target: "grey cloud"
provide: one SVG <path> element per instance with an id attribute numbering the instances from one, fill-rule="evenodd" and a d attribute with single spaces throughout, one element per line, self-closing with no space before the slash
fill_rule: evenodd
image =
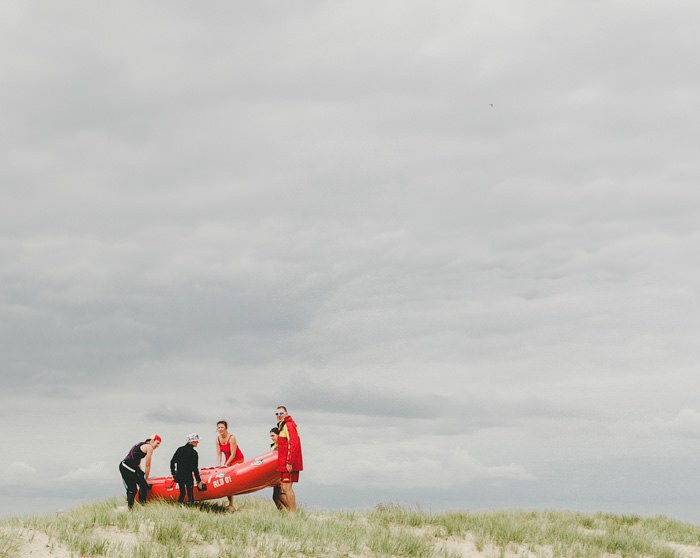
<path id="1" fill-rule="evenodd" d="M 667 418 L 645 438 L 656 448 L 665 431 L 696 433 L 696 416 L 671 418 L 680 409 L 694 409 L 699 321 L 697 254 L 700 202 L 697 155 L 696 4 L 652 1 L 641 6 L 527 3 L 408 2 L 379 5 L 362 0 L 350 3 L 303 2 L 292 5 L 172 2 L 168 7 L 127 1 L 114 9 L 83 2 L 66 5 L 11 1 L 0 4 L 0 190 L 0 336 L 3 412 L 18 433 L 15 451 L 26 464 L 42 459 L 29 441 L 40 424 L 57 441 L 101 435 L 94 425 L 110 416 L 122 448 L 147 421 L 159 421 L 171 440 L 182 435 L 169 423 L 212 421 L 201 409 L 226 408 L 253 440 L 260 414 L 282 401 L 302 413 L 304 432 L 318 441 L 330 415 L 354 427 L 338 426 L 353 444 L 371 432 L 386 443 L 409 432 L 447 444 L 460 443 L 487 466 L 516 462 L 509 452 L 520 453 L 537 477 L 537 488 L 506 487 L 510 500 L 492 488 L 464 492 L 480 502 L 539 502 L 536 491 L 555 499 L 560 471 L 548 477 L 541 437 L 571 453 L 573 460 L 598 452 L 604 458 L 638 449 L 624 424 L 651 416 Z M 208 380 L 199 402 L 186 405 L 192 387 L 178 388 L 196 374 Z M 161 389 L 165 380 L 171 393 L 143 407 L 134 389 Z M 56 444 L 55 463 L 71 459 L 69 444 Z M 600 478 L 581 478 L 582 493 L 605 476 L 601 465 Z M 310 489 L 313 500 L 328 503 L 331 497 Z M 440 505 L 457 502 L 443 491 Z"/>
<path id="2" fill-rule="evenodd" d="M 73 389 L 69 387 L 65 386 L 53 386 L 51 387 L 44 388 L 44 393 L 46 397 L 58 399 L 69 400 L 79 399 L 83 397 Z"/>
<path id="3" fill-rule="evenodd" d="M 248 257 L 233 248 L 228 256 L 220 254 L 213 246 L 191 239 L 192 256 L 168 243 L 158 249 L 126 248 L 109 242 L 89 247 L 88 253 L 78 257 L 68 253 L 70 241 L 49 244 L 32 255 L 27 251 L 25 258 L 32 266 L 52 268 L 51 276 L 38 277 L 27 267 L 11 262 L 1 273 L 13 287 L 0 289 L 12 305 L 0 309 L 0 314 L 4 314 L 2 344 L 10 364 L 8 372 L 28 382 L 42 369 L 58 366 L 76 373 L 101 377 L 112 375 L 115 369 L 127 369 L 140 359 L 152 359 L 164 354 L 179 353 L 186 357 L 215 354 L 250 362 L 262 362 L 272 359 L 292 342 L 295 332 L 305 329 L 316 309 L 324 302 L 333 280 L 322 273 L 322 265 L 315 277 L 300 273 L 299 265 L 283 253 Z M 236 229 L 223 229 L 216 240 L 222 246 L 229 241 L 240 243 Z M 122 258 L 132 252 L 137 258 L 132 262 Z M 194 267 L 178 260 L 191 257 Z M 31 369 L 29 376 L 21 371 L 23 367 Z M 66 258 L 55 254 L 64 251 Z M 35 292 L 45 293 L 37 299 Z"/>
<path id="4" fill-rule="evenodd" d="M 400 388 L 390 391 L 367 384 L 352 384 L 336 385 L 305 380 L 301 378 L 291 384 L 284 390 L 289 400 L 294 401 L 295 406 L 304 410 L 375 417 L 389 417 L 430 419 L 438 416 L 447 399 L 436 395 L 415 396 L 400 393 Z"/>
<path id="5" fill-rule="evenodd" d="M 177 424 L 190 423 L 201 423 L 206 421 L 204 414 L 191 407 L 176 407 L 168 405 L 163 405 L 149 410 L 144 414 L 144 421 L 154 421 L 164 423 Z"/>
<path id="6" fill-rule="evenodd" d="M 600 418 L 580 404 L 562 403 L 533 395 L 520 395 L 509 397 L 499 394 L 475 393 L 465 389 L 449 395 L 441 395 L 436 392 L 427 391 L 420 393 L 413 391 L 399 379 L 392 388 L 369 383 L 349 382 L 313 379 L 303 372 L 293 381 L 281 387 L 286 399 L 293 408 L 306 413 L 351 415 L 356 417 L 358 428 L 368 428 L 377 427 L 376 418 L 390 419 L 385 426 L 396 426 L 396 422 L 391 419 L 412 420 L 412 429 L 416 432 L 440 434 L 466 432 L 486 428 L 510 426 L 537 419 L 582 420 L 595 420 Z M 261 403 L 267 399 L 258 398 Z"/>

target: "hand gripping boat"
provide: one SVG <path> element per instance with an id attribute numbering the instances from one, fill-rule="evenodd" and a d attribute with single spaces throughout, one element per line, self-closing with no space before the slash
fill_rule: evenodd
<path id="1" fill-rule="evenodd" d="M 226 467 L 200 468 L 201 481 L 206 484 L 205 490 L 199 490 L 196 485 L 194 491 L 195 501 L 209 500 L 253 492 L 279 484 L 280 475 L 277 470 L 278 454 L 272 451 L 256 458 Z M 179 488 L 171 475 L 166 477 L 153 477 L 148 480 L 152 487 L 148 492 L 148 499 L 177 500 L 180 493 Z"/>

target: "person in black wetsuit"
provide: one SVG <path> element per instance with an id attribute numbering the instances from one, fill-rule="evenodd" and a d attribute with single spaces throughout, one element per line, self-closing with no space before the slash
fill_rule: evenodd
<path id="1" fill-rule="evenodd" d="M 161 444 L 162 438 L 156 434 L 153 434 L 144 441 L 134 445 L 119 465 L 119 469 L 125 485 L 128 505 L 129 509 L 133 508 L 135 498 L 138 487 L 139 501 L 142 505 L 146 502 L 148 486 L 148 479 L 150 475 L 151 460 L 153 451 Z M 144 457 L 146 458 L 145 469 L 145 473 L 140 467 L 140 462 Z"/>
<path id="2" fill-rule="evenodd" d="M 170 462 L 170 467 L 174 480 L 178 483 L 180 492 L 178 502 L 183 503 L 186 495 L 190 505 L 194 503 L 194 497 L 193 478 L 197 480 L 197 485 L 200 490 L 203 488 L 198 466 L 198 454 L 195 448 L 199 445 L 199 434 L 193 433 L 187 436 L 187 443 L 177 449 Z"/>

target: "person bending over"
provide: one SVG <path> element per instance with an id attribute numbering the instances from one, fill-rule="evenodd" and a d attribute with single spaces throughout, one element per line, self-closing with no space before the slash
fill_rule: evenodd
<path id="1" fill-rule="evenodd" d="M 148 481 L 150 474 L 151 462 L 153 451 L 161 444 L 162 440 L 157 434 L 153 434 L 144 441 L 136 444 L 131 448 L 126 456 L 119 464 L 119 468 L 126 490 L 128 508 L 132 510 L 135 498 L 138 488 L 139 502 L 143 505 L 147 500 Z M 140 462 L 144 457 L 146 458 L 145 467 L 145 473 L 140 467 Z"/>
<path id="2" fill-rule="evenodd" d="M 195 448 L 199 445 L 199 436 L 195 432 L 187 436 L 187 443 L 177 449 L 172 458 L 170 464 L 170 469 L 174 479 L 178 484 L 180 492 L 178 502 L 183 503 L 186 495 L 189 505 L 194 504 L 194 484 L 193 479 L 196 479 L 197 486 L 201 490 L 203 486 L 200 475 L 198 465 L 198 454 Z"/>

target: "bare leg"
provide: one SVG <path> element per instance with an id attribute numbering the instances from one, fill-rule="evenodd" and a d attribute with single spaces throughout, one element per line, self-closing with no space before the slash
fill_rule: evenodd
<path id="1" fill-rule="evenodd" d="M 235 511 L 234 502 L 234 497 L 232 496 L 228 496 L 229 506 L 228 505 L 228 510 L 232 512 Z"/>
<path id="2" fill-rule="evenodd" d="M 282 501 L 285 506 L 289 512 L 294 513 L 296 510 L 296 503 L 295 494 L 292 487 L 293 483 L 289 482 L 290 483 L 281 483 L 282 497 Z"/>
<path id="3" fill-rule="evenodd" d="M 280 486 L 280 489 L 279 500 L 282 507 L 279 509 L 284 510 L 288 510 L 288 505 L 286 495 L 284 490 L 285 484 L 286 483 L 280 483 L 279 488 Z"/>

